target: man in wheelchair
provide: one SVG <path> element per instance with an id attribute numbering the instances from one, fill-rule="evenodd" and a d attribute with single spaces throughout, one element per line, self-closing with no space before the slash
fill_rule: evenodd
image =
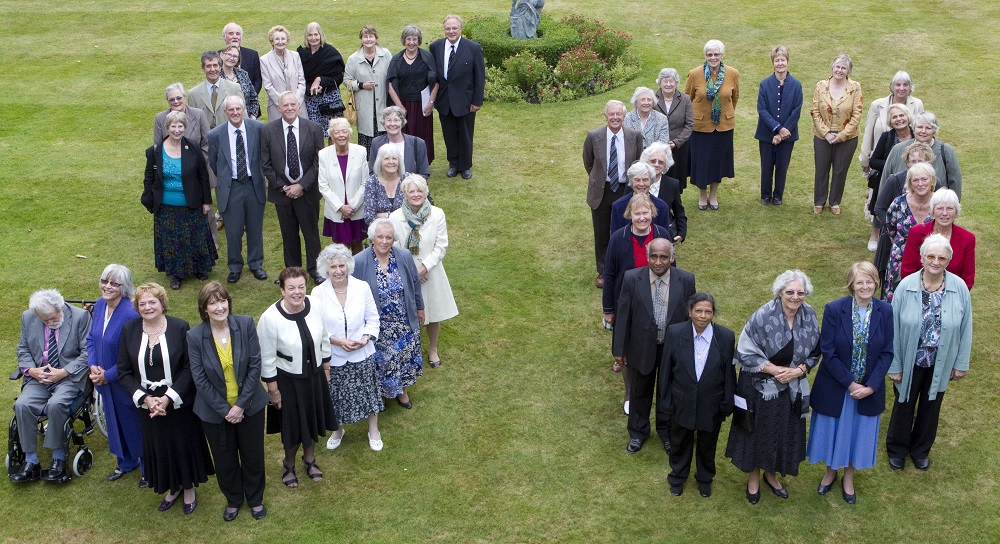
<path id="1" fill-rule="evenodd" d="M 15 414 L 21 448 L 25 455 L 25 461 L 19 470 L 10 474 L 11 482 L 25 482 L 39 479 L 61 482 L 68 478 L 66 459 L 67 449 L 65 427 L 70 418 L 71 403 L 83 393 L 88 375 L 88 358 L 86 346 L 86 337 L 90 328 L 91 316 L 87 311 L 67 304 L 57 290 L 38 290 L 30 296 L 28 311 L 23 312 L 20 339 L 16 350 L 20 372 L 24 375 L 22 390 L 14 405 Z M 45 434 L 43 446 L 53 451 L 50 469 L 42 472 L 37 453 L 37 424 L 42 417 L 48 417 L 48 430 Z"/>

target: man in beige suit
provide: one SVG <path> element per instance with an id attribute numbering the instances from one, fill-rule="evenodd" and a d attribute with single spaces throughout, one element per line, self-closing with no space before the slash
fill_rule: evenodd
<path id="1" fill-rule="evenodd" d="M 238 83 L 231 82 L 220 78 L 222 66 L 218 51 L 207 51 L 201 56 L 202 69 L 205 74 L 205 80 L 190 90 L 188 97 L 188 106 L 202 110 L 209 119 L 210 129 L 227 122 L 224 107 L 225 98 L 229 96 L 238 96 L 242 98 L 242 90 Z"/>

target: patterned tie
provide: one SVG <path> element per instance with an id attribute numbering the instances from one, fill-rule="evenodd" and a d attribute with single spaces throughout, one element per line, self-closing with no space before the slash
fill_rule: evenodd
<path id="1" fill-rule="evenodd" d="M 288 129 L 286 155 L 287 153 L 289 177 L 294 180 L 300 178 L 300 165 L 296 139 L 293 130 L 293 126 L 289 126 Z"/>
<path id="2" fill-rule="evenodd" d="M 451 52 L 447 68 L 447 79 L 450 79 L 451 73 L 452 75 L 452 70 L 456 62 L 457 57 L 456 50 L 456 44 L 451 44 Z"/>
<path id="3" fill-rule="evenodd" d="M 218 97 L 217 86 L 218 85 L 214 84 L 211 87 L 211 102 L 214 111 L 217 107 L 217 101 Z"/>
<path id="4" fill-rule="evenodd" d="M 244 183 L 248 181 L 247 170 L 247 157 L 241 130 L 237 129 L 236 132 L 236 154 L 237 170 L 236 175 L 237 179 L 240 183 Z"/>
<path id="5" fill-rule="evenodd" d="M 617 144 L 617 135 L 613 135 L 611 142 L 608 166 L 608 177 L 612 192 L 617 192 L 620 186 L 618 157 Z"/>
<path id="6" fill-rule="evenodd" d="M 665 305 L 662 294 L 663 280 L 658 277 L 654 281 L 656 295 L 654 298 L 654 317 L 658 328 L 657 337 L 657 343 L 663 343 L 666 324 Z"/>
<path id="7" fill-rule="evenodd" d="M 49 329 L 49 336 L 47 346 L 47 356 L 48 364 L 54 368 L 59 368 L 60 366 L 58 347 L 57 345 L 55 331 L 54 329 Z"/>

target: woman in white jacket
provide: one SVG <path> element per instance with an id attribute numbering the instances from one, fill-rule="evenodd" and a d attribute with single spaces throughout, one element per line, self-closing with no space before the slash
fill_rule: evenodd
<path id="1" fill-rule="evenodd" d="M 362 243 L 365 238 L 365 181 L 368 176 L 368 167 L 367 154 L 364 147 L 350 143 L 351 127 L 345 118 L 335 118 L 330 121 L 328 134 L 334 144 L 319 151 L 318 187 L 324 201 L 324 218 L 323 235 L 331 237 L 333 242 L 346 245 L 354 255 L 363 250 Z"/>

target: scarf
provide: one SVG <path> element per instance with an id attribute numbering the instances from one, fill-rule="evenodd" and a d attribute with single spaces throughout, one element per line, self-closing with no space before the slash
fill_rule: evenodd
<path id="1" fill-rule="evenodd" d="M 862 319 L 856 300 L 852 298 L 852 322 L 853 334 L 851 372 L 856 383 L 861 383 L 865 375 L 869 332 L 870 317 L 873 310 L 873 303 L 869 303 L 868 310 Z"/>
<path id="2" fill-rule="evenodd" d="M 411 229 L 406 242 L 406 248 L 415 256 L 419 255 L 420 235 L 419 230 L 429 216 L 431 211 L 431 206 L 428 200 L 425 200 L 422 206 L 417 212 L 413 212 L 411 207 L 405 204 L 401 207 L 404 218 Z"/>
<path id="3" fill-rule="evenodd" d="M 717 82 L 713 83 L 711 79 L 710 70 L 707 60 L 704 64 L 704 73 L 706 81 L 706 98 L 712 102 L 712 107 L 711 112 L 712 122 L 716 125 L 720 124 L 721 116 L 721 101 L 718 92 L 724 83 L 725 73 L 725 68 L 724 64 L 720 62 L 720 64 Z"/>

